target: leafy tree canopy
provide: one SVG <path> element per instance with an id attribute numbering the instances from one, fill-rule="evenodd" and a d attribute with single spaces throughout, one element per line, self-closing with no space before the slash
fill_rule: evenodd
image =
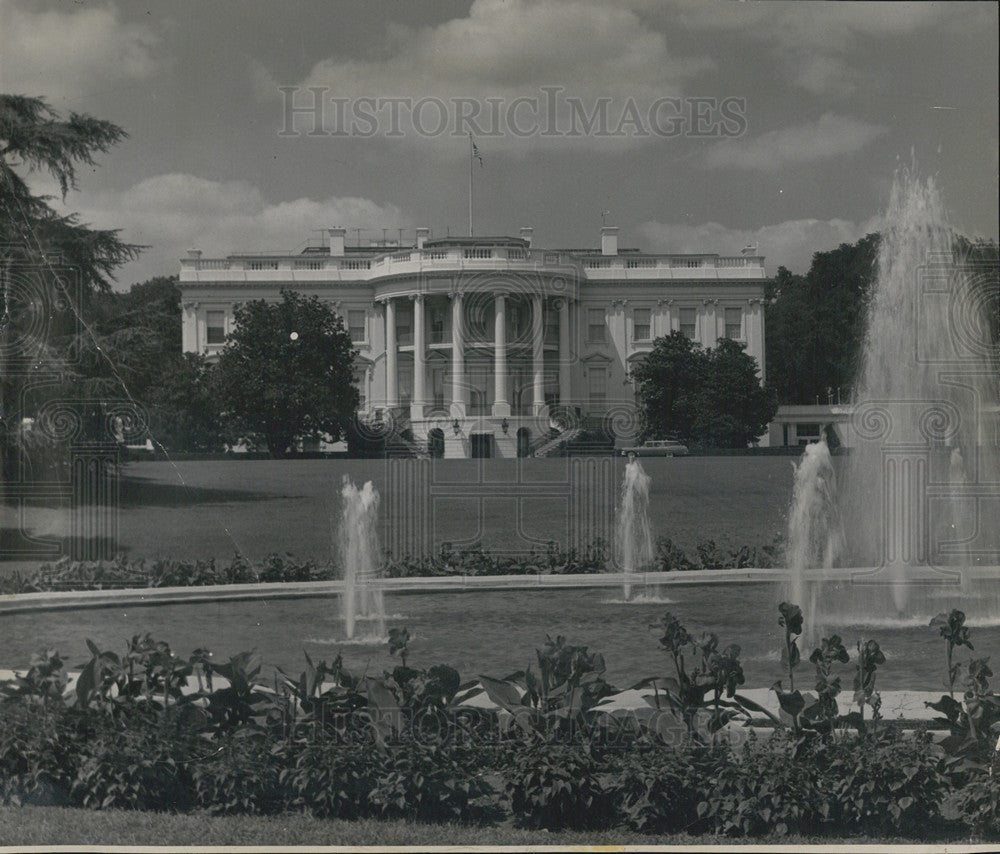
<path id="1" fill-rule="evenodd" d="M 675 330 L 670 335 L 657 339 L 650 354 L 633 368 L 632 377 L 636 384 L 638 402 L 645 436 L 651 438 L 675 437 L 697 446 L 736 448 L 744 447 L 760 438 L 776 411 L 777 405 L 774 393 L 761 387 L 756 360 L 744 352 L 742 345 L 729 339 L 720 339 L 716 348 L 706 350 Z"/>
<path id="2" fill-rule="evenodd" d="M 60 215 L 50 204 L 51 197 L 33 194 L 21 172 L 44 172 L 58 182 L 63 198 L 76 186 L 76 170 L 81 166 L 96 166 L 95 155 L 105 152 L 128 135 L 124 130 L 110 122 L 71 112 L 68 118 L 63 118 L 48 106 L 44 99 L 19 95 L 0 95 L 0 228 L 3 232 L 3 258 L 36 263 L 56 257 L 75 271 L 86 291 L 110 289 L 113 269 L 135 258 L 141 247 L 121 242 L 117 230 L 98 230 L 81 223 L 77 214 Z"/>
<path id="3" fill-rule="evenodd" d="M 353 386 L 355 349 L 341 319 L 332 308 L 314 296 L 309 297 L 283 289 L 280 302 L 252 301 L 235 309 L 235 330 L 228 338 L 217 365 L 219 398 L 232 438 L 265 442 L 272 455 L 283 455 L 297 438 L 315 438 L 325 433 L 335 440 L 340 438 L 353 418 L 359 402 L 358 390 Z"/>
<path id="4" fill-rule="evenodd" d="M 859 368 L 869 300 L 876 279 L 880 235 L 871 233 L 854 244 L 843 244 L 831 251 L 816 253 L 806 276 L 796 275 L 781 266 L 766 289 L 766 361 L 769 386 L 776 390 L 781 404 L 808 404 L 827 401 L 829 395 L 846 397 L 856 380 Z M 998 248 L 995 242 L 979 240 L 973 241 L 959 235 L 953 240 L 953 256 L 957 264 L 967 265 L 973 277 L 973 286 L 982 290 L 973 299 L 985 308 L 985 317 L 996 347 L 1000 350 L 1000 311 L 998 307 Z"/>
<path id="5" fill-rule="evenodd" d="M 776 390 L 781 403 L 802 404 L 827 401 L 828 389 L 850 389 L 857 371 L 868 298 L 873 282 L 880 238 L 878 234 L 871 234 L 853 244 L 842 244 L 835 250 L 815 253 L 809 272 L 804 276 L 794 275 L 782 266 L 768 289 L 765 315 L 767 372 L 769 385 Z"/>
<path id="6" fill-rule="evenodd" d="M 45 397 L 54 395 L 86 412 L 92 425 L 101 421 L 91 397 L 94 392 L 80 368 L 79 345 L 87 330 L 86 314 L 95 295 L 110 292 L 112 273 L 119 265 L 135 258 L 141 248 L 121 241 L 116 230 L 91 229 L 74 214 L 62 215 L 51 206 L 51 197 L 32 193 L 27 176 L 39 172 L 57 181 L 63 199 L 76 185 L 76 169 L 96 166 L 95 158 L 126 136 L 125 131 L 112 123 L 72 112 L 66 119 L 50 108 L 43 99 L 17 95 L 0 95 L 0 453 L 3 479 L 10 475 L 16 449 L 21 447 L 21 426 Z M 24 393 L 32 384 L 44 390 L 38 394 Z"/>

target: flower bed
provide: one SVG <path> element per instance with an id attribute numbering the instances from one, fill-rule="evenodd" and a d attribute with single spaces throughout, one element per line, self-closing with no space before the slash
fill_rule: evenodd
<path id="1" fill-rule="evenodd" d="M 685 832 L 751 836 L 788 833 L 817 835 L 934 834 L 949 838 L 1000 838 L 1000 778 L 994 744 L 1000 731 L 1000 696 L 990 691 L 984 660 L 955 661 L 955 652 L 971 643 L 960 611 L 935 620 L 949 659 L 949 692 L 934 704 L 949 735 L 939 744 L 881 719 L 875 677 L 886 659 L 873 641 L 860 648 L 853 665 L 838 637 L 827 638 L 808 658 L 814 669 L 815 694 L 803 694 L 792 682 L 805 666 L 797 651 L 802 612 L 786 603 L 779 614 L 785 634 L 787 687 L 775 686 L 784 715 L 777 719 L 739 693 L 743 675 L 738 645 L 721 646 L 715 634 L 695 640 L 673 615 L 664 617 L 660 644 L 671 671 L 638 682 L 647 692 L 647 706 L 623 717 L 601 709 L 600 701 L 618 690 L 605 681 L 603 656 L 550 637 L 537 653 L 537 666 L 501 679 L 482 676 L 466 682 L 447 664 L 418 669 L 409 663 L 407 630 L 392 629 L 388 645 L 399 664 L 377 676 L 348 673 L 339 658 L 329 665 L 306 659 L 302 673 L 263 676 L 259 657 L 247 652 L 219 664 L 202 648 L 185 660 L 148 636 L 134 636 L 122 655 L 93 646 L 71 693 L 63 659 L 53 651 L 35 657 L 28 672 L 0 686 L 0 803 L 263 815 L 293 812 L 340 818 L 380 817 L 435 822 L 488 823 L 510 819 L 527 828 L 623 828 L 650 833 Z M 837 705 L 844 668 L 855 680 L 848 713 Z M 745 725 L 764 716 L 771 728 L 751 731 Z"/>
<path id="2" fill-rule="evenodd" d="M 342 578 L 342 571 L 334 565 L 298 559 L 293 556 L 273 554 L 256 563 L 237 555 L 226 565 L 213 559 L 190 561 L 173 560 L 135 561 L 122 557 L 108 562 L 88 562 L 63 559 L 53 564 L 44 564 L 29 576 L 15 572 L 0 579 L 0 595 L 62 590 L 71 591 L 130 588 L 177 587 L 248 583 L 322 581 Z M 553 542 L 545 550 L 533 550 L 525 555 L 503 555 L 474 546 L 457 550 L 449 543 L 443 543 L 438 553 L 429 557 L 386 558 L 384 573 L 387 577 L 484 576 L 530 574 L 581 574 L 606 572 L 610 551 L 606 543 L 598 539 L 583 549 L 563 549 Z M 777 566 L 782 547 L 778 541 L 766 546 L 746 546 L 732 550 L 720 549 L 711 539 L 698 544 L 693 558 L 668 538 L 659 538 L 651 571 L 679 571 L 705 569 L 766 568 Z"/>

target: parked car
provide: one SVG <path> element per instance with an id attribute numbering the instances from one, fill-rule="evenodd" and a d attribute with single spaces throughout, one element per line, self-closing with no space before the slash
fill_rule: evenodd
<path id="1" fill-rule="evenodd" d="M 683 456 L 689 453 L 687 446 L 675 440 L 664 439 L 666 440 L 649 440 L 639 445 L 622 448 L 620 453 L 624 456 L 634 455 L 639 456 Z"/>

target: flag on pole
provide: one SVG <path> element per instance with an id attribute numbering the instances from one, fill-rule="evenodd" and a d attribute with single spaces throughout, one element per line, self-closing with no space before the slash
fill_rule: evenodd
<path id="1" fill-rule="evenodd" d="M 481 167 L 484 167 L 483 159 L 477 146 L 475 142 L 472 138 L 470 133 L 470 140 L 472 144 L 472 155 L 473 159 L 477 159 Z"/>

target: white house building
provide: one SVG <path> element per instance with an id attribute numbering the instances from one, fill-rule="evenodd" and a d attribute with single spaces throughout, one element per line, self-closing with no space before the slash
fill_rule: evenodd
<path id="1" fill-rule="evenodd" d="M 764 259 L 750 246 L 735 258 L 713 254 L 650 254 L 618 247 L 618 228 L 604 227 L 599 249 L 545 249 L 532 246 L 532 228 L 522 228 L 518 237 L 453 237 L 430 240 L 428 229 L 418 229 L 412 246 L 385 241 L 364 246 L 346 245 L 347 228 L 329 228 L 323 244 L 288 254 L 248 253 L 210 259 L 193 250 L 181 264 L 184 351 L 214 354 L 223 346 L 237 304 L 262 298 L 276 301 L 283 287 L 327 300 L 342 317 L 356 347 L 362 420 L 409 427 L 417 444 L 443 440 L 445 457 L 525 455 L 549 438 L 553 416 L 564 427 L 575 419 L 602 418 L 624 436 L 637 424 L 628 367 L 651 349 L 653 340 L 675 329 L 710 348 L 723 336 L 743 341 L 764 372 Z"/>

